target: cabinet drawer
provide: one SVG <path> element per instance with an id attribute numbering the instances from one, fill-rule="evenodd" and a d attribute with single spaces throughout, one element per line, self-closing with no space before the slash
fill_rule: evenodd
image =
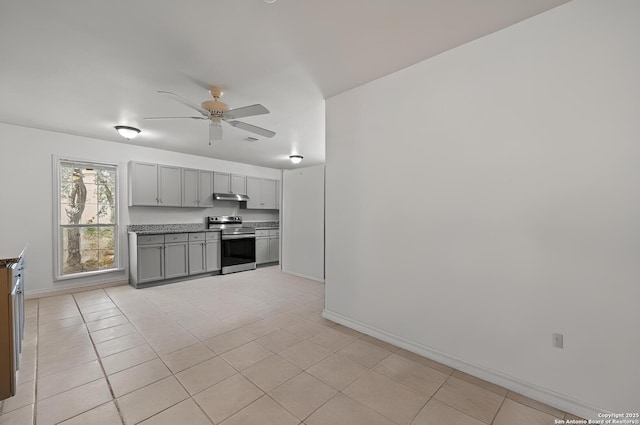
<path id="1" fill-rule="evenodd" d="M 265 237 L 269 236 L 269 230 L 263 229 L 261 230 L 257 230 L 255 231 L 256 237 Z"/>
<path id="2" fill-rule="evenodd" d="M 279 229 L 270 229 L 269 232 L 269 236 L 279 236 Z"/>
<path id="3" fill-rule="evenodd" d="M 181 233 L 179 234 L 168 234 L 164 235 L 164 241 L 165 243 L 186 242 L 188 241 L 188 234 L 186 233 Z"/>
<path id="4" fill-rule="evenodd" d="M 204 241 L 205 239 L 205 233 L 189 233 L 188 236 L 188 240 L 191 241 Z"/>
<path id="5" fill-rule="evenodd" d="M 207 241 L 212 240 L 220 240 L 221 234 L 220 232 L 209 232 L 205 233 L 205 238 Z"/>
<path id="6" fill-rule="evenodd" d="M 164 235 L 141 235 L 137 237 L 137 244 L 140 245 L 160 244 L 164 243 Z"/>

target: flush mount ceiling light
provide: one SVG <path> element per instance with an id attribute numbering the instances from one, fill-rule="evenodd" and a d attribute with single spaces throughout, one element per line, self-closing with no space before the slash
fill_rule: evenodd
<path id="1" fill-rule="evenodd" d="M 140 130 L 136 128 L 128 126 L 115 126 L 115 128 L 121 136 L 127 139 L 128 140 L 134 139 L 140 132 Z"/>
<path id="2" fill-rule="evenodd" d="M 293 164 L 298 164 L 302 161 L 303 157 L 302 155 L 290 155 L 289 158 Z"/>
<path id="3" fill-rule="evenodd" d="M 270 4 L 274 3 L 278 0 L 263 0 L 266 2 L 264 3 Z"/>

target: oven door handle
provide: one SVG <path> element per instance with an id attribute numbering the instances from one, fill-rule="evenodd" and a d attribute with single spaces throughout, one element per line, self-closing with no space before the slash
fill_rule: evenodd
<path id="1" fill-rule="evenodd" d="M 222 236 L 222 240 L 228 240 L 247 239 L 255 239 L 255 235 L 249 235 L 243 234 L 245 235 L 224 235 Z"/>

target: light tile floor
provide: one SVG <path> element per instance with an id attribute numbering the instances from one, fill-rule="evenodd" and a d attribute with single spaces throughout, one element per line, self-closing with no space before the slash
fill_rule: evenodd
<path id="1" fill-rule="evenodd" d="M 0 425 L 94 424 L 99 425 L 212 425 L 301 425 L 414 425 L 553 424 L 555 418 L 575 418 L 563 412 L 322 318 L 324 287 L 318 283 L 285 274 L 273 266 L 249 272 L 207 278 L 137 290 L 128 285 L 26 301 L 26 333 L 17 395 L 1 403 Z"/>

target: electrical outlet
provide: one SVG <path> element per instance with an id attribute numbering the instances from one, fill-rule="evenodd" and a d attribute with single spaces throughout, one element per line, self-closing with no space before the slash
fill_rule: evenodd
<path id="1" fill-rule="evenodd" d="M 563 347 L 563 334 L 558 333 L 554 333 L 552 337 L 552 345 L 553 347 L 562 349 Z"/>

